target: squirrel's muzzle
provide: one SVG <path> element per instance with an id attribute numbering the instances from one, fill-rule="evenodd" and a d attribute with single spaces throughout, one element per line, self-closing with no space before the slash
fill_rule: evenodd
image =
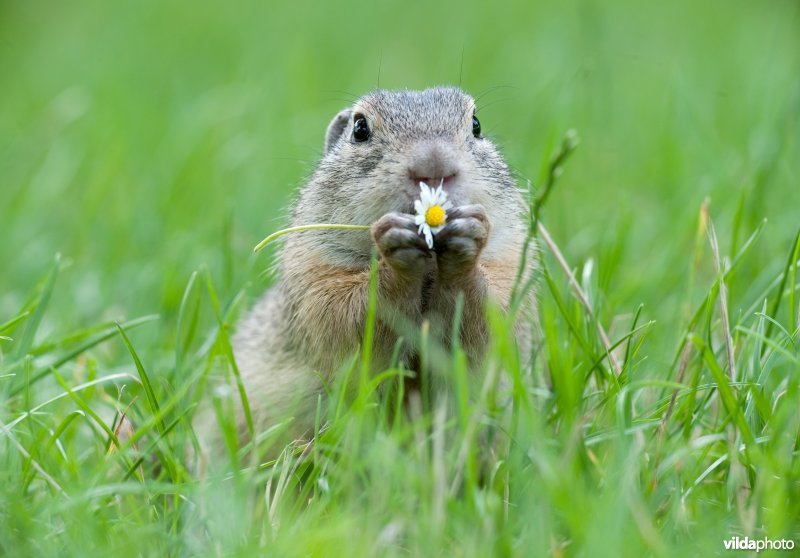
<path id="1" fill-rule="evenodd" d="M 417 143 L 411 150 L 408 163 L 408 174 L 414 185 L 423 182 L 435 188 L 441 184 L 446 186 L 455 182 L 460 171 L 460 167 L 458 155 L 451 147 L 441 142 L 426 141 Z"/>

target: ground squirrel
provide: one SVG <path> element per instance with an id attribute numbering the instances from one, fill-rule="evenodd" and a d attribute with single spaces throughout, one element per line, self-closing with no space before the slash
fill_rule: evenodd
<path id="1" fill-rule="evenodd" d="M 474 99 L 457 88 L 439 87 L 420 91 L 375 91 L 361 98 L 334 117 L 327 130 L 323 158 L 293 206 L 292 226 L 320 223 L 371 225 L 371 230 L 311 230 L 288 235 L 279 257 L 277 281 L 239 324 L 233 342 L 235 357 L 248 395 L 257 433 L 275 422 L 292 417 L 290 436 L 306 436 L 313 427 L 319 396 L 345 359 L 357 351 L 364 332 L 369 285 L 371 253 L 378 247 L 378 304 L 383 310 L 376 329 L 373 360 L 377 369 L 388 364 L 399 336 L 386 318 L 388 310 L 416 326 L 427 319 L 436 325 L 446 347 L 458 292 L 465 294 L 461 342 L 473 362 L 479 361 L 488 340 L 483 308 L 488 297 L 507 308 L 527 233 L 524 201 L 507 166 L 494 144 L 482 135 Z M 420 196 L 420 182 L 443 187 L 454 207 L 448 212 L 446 226 L 436 234 L 434 247 L 430 249 L 414 223 L 414 201 Z M 413 348 L 403 352 L 406 366 L 413 370 Z M 246 431 L 240 412 L 240 430 Z"/>

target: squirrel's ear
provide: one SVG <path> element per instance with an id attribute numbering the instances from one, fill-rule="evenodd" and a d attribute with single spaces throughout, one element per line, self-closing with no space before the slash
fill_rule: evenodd
<path id="1" fill-rule="evenodd" d="M 352 112 L 352 110 L 348 108 L 338 113 L 329 124 L 326 133 L 324 149 L 324 153 L 327 154 L 336 143 L 350 123 Z"/>

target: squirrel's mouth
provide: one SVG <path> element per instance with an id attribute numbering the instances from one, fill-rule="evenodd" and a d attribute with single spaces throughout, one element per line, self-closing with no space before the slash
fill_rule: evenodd
<path id="1" fill-rule="evenodd" d="M 409 172 L 409 181 L 410 191 L 414 199 L 419 198 L 420 184 L 424 184 L 434 190 L 440 187 L 450 197 L 454 199 L 462 197 L 459 186 L 462 179 L 461 173 L 455 172 L 445 176 L 431 176 L 431 177 L 419 175 Z"/>
<path id="2" fill-rule="evenodd" d="M 409 176 L 412 182 L 416 187 L 421 182 L 426 184 L 430 187 L 435 188 L 442 186 L 445 191 L 454 186 L 459 175 L 459 172 L 454 172 L 446 176 L 434 176 L 430 177 L 426 176 L 420 176 L 410 171 Z"/>

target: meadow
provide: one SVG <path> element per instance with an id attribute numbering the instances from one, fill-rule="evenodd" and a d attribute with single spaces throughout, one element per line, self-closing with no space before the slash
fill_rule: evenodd
<path id="1" fill-rule="evenodd" d="M 108 2 L 38 3 L 13 0 L 0 3 L 0 438 L 0 556 L 699 556 L 725 554 L 724 542 L 734 536 L 800 542 L 800 6 L 788 0 L 643 3 L 631 1 L 402 3 L 398 2 Z M 288 206 L 321 155 L 325 127 L 336 112 L 373 87 L 420 89 L 435 84 L 457 84 L 476 97 L 484 133 L 499 144 L 523 189 L 532 186 L 531 236 L 541 246 L 542 272 L 537 284 L 542 336 L 532 355 L 519 355 L 508 318 L 489 307 L 493 343 L 478 382 L 467 379 L 463 352 L 430 351 L 431 373 L 446 374 L 454 404 L 427 403 L 417 414 L 394 413 L 377 384 L 398 382 L 402 371 L 368 374 L 369 344 L 349 367 L 357 390 L 332 393 L 332 411 L 321 416 L 313 445 L 290 447 L 271 461 L 229 451 L 203 479 L 186 462 L 196 438 L 191 421 L 211 377 L 231 370 L 230 337 L 239 318 L 271 282 L 275 248 L 252 254 L 258 240 L 286 225 Z"/>

